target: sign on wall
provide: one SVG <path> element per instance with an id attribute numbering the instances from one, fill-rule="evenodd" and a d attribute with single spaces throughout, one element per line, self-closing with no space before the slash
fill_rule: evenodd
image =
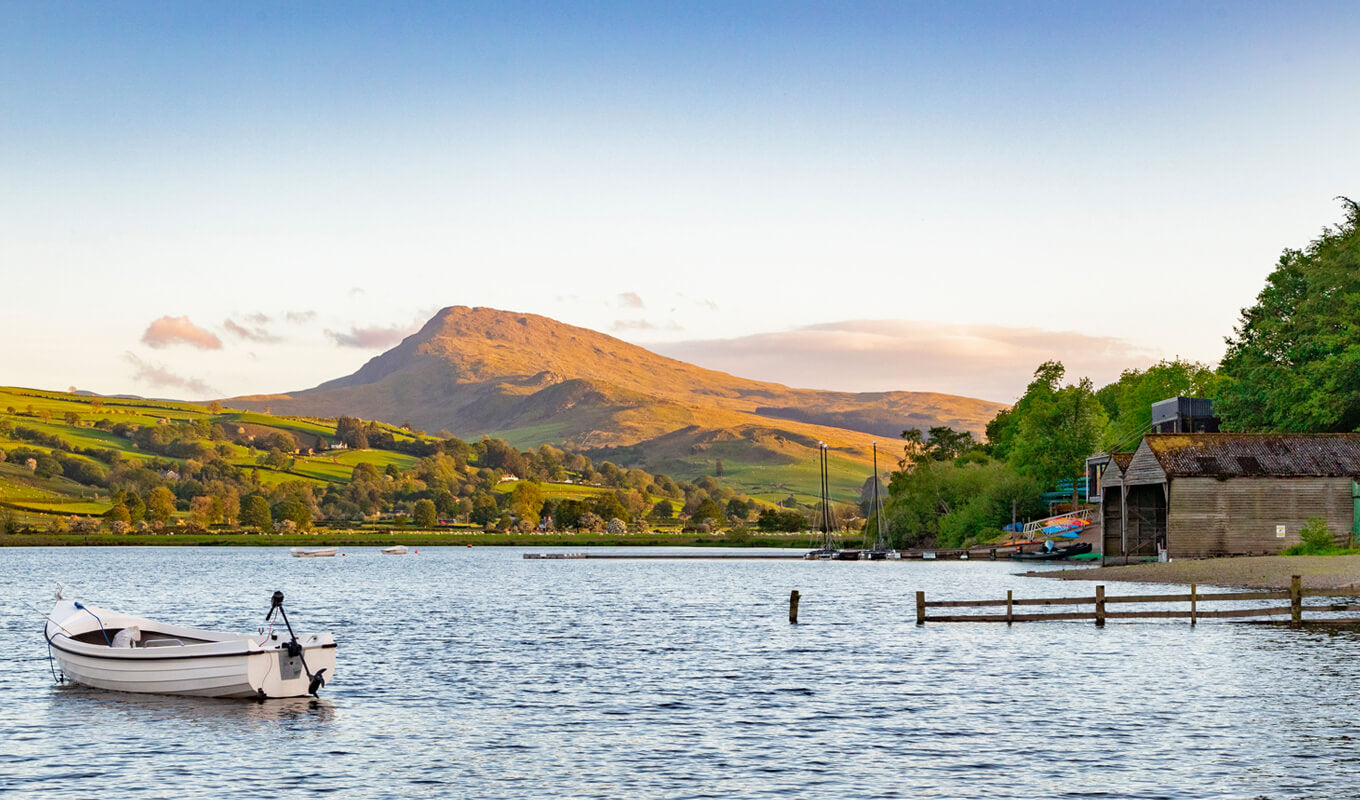
<path id="1" fill-rule="evenodd" d="M 1275 531 L 1276 538 L 1286 538 L 1286 525 L 1277 525 Z"/>

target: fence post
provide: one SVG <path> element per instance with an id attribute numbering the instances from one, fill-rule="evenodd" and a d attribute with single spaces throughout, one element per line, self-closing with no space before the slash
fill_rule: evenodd
<path id="1" fill-rule="evenodd" d="M 1105 623 L 1105 587 L 1099 584 L 1096 588 L 1096 600 L 1095 609 L 1096 617 L 1095 622 L 1098 627 L 1103 627 Z"/>
<path id="2" fill-rule="evenodd" d="M 1192 583 L 1190 586 L 1190 624 L 1195 627 L 1197 620 L 1196 616 L 1197 612 L 1197 597 L 1196 584 Z"/>
<path id="3" fill-rule="evenodd" d="M 1008 626 L 1012 624 L 1013 620 L 1013 590 L 1007 590 L 1006 619 Z"/>
<path id="4" fill-rule="evenodd" d="M 1291 607 L 1291 627 L 1298 627 L 1302 621 L 1302 608 L 1301 575 L 1293 575 L 1291 578 L 1290 595 Z"/>
<path id="5" fill-rule="evenodd" d="M 924 591 L 916 591 L 916 625 L 922 625 L 926 622 L 925 608 L 925 595 Z"/>
<path id="6" fill-rule="evenodd" d="M 800 597 L 800 593 L 796 590 L 792 590 L 789 599 L 789 620 L 790 624 L 797 624 L 798 620 L 798 610 Z"/>

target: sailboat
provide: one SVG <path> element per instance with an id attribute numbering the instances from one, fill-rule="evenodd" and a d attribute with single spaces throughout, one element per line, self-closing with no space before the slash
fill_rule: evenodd
<path id="1" fill-rule="evenodd" d="M 876 440 L 873 444 L 873 461 L 874 465 L 873 488 L 876 529 L 876 535 L 873 547 L 863 554 L 871 560 L 884 560 L 901 558 L 899 554 L 894 550 L 890 546 L 886 525 L 882 500 L 880 494 L 879 487 L 880 481 L 877 466 Z"/>
<path id="2" fill-rule="evenodd" d="M 842 549 L 839 535 L 837 534 L 829 496 L 828 461 L 828 446 L 823 442 L 819 442 L 820 499 L 819 504 L 819 529 L 821 533 L 820 547 L 805 554 L 804 559 L 839 560 L 858 560 L 859 550 Z"/>

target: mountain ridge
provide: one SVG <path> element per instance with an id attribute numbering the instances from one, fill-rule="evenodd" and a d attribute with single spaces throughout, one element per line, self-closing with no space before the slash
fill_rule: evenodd
<path id="1" fill-rule="evenodd" d="M 792 388 L 781 384 L 746 379 L 663 356 L 605 334 L 532 314 L 453 305 L 435 314 L 421 329 L 350 374 L 297 392 L 227 398 L 229 404 L 311 416 L 358 416 L 430 430 L 447 430 L 463 438 L 496 435 L 522 447 L 562 443 L 581 448 L 622 448 L 639 467 L 647 464 L 648 441 L 666 445 L 671 463 L 689 463 L 677 441 L 689 431 L 695 449 L 710 432 L 727 431 L 748 442 L 753 452 L 782 433 L 799 441 L 824 441 L 853 460 L 864 461 L 875 438 L 895 437 L 905 428 L 944 425 L 978 434 L 1004 404 L 931 392 L 887 392 L 855 393 Z M 695 470 L 712 466 L 699 449 L 690 454 Z"/>

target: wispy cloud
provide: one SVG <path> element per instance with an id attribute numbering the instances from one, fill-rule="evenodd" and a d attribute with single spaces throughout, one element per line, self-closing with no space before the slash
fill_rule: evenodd
<path id="1" fill-rule="evenodd" d="M 414 331 L 411 327 L 398 325 L 389 327 L 374 326 L 361 328 L 353 325 L 348 332 L 333 331 L 328 329 L 324 332 L 339 346 L 366 349 L 388 348 L 398 343 Z"/>
<path id="2" fill-rule="evenodd" d="M 612 331 L 621 332 L 652 331 L 658 330 L 673 331 L 683 330 L 681 326 L 672 320 L 660 324 L 642 319 L 620 319 L 613 322 L 611 326 Z"/>
<path id="3" fill-rule="evenodd" d="M 625 292 L 617 295 L 616 301 L 619 308 L 630 309 L 644 309 L 645 305 L 642 299 L 637 293 L 631 292 Z"/>
<path id="4" fill-rule="evenodd" d="M 242 317 L 247 322 L 257 325 L 264 325 L 270 323 L 272 320 L 270 316 L 261 312 L 257 312 L 255 313 L 247 314 Z"/>
<path id="5" fill-rule="evenodd" d="M 305 324 L 315 320 L 317 316 L 317 312 L 313 310 L 305 311 L 290 311 L 286 312 L 285 317 L 286 321 L 293 324 Z"/>
<path id="6" fill-rule="evenodd" d="M 164 316 L 150 323 L 143 335 L 141 341 L 148 346 L 158 349 L 177 344 L 185 344 L 202 349 L 221 349 L 223 345 L 220 339 L 214 334 L 192 323 L 187 316 L 174 317 Z"/>
<path id="7" fill-rule="evenodd" d="M 281 337 L 272 334 L 261 326 L 247 328 L 228 318 L 223 325 L 227 332 L 241 339 L 259 343 L 273 343 L 281 341 Z"/>
<path id="8" fill-rule="evenodd" d="M 1116 338 L 1021 327 L 943 324 L 898 320 L 854 320 L 731 339 L 654 343 L 648 347 L 659 353 L 748 378 L 774 381 L 797 387 L 852 391 L 931 391 L 1011 402 L 1023 392 L 1035 369 L 1041 362 L 1052 359 L 1063 361 L 1069 379 L 1088 376 L 1098 385 L 1116 379 L 1122 370 L 1147 366 L 1164 356 Z"/>
<path id="9" fill-rule="evenodd" d="M 219 394 L 202 379 L 177 375 L 161 364 L 152 364 L 144 361 L 131 352 L 125 352 L 122 358 L 134 368 L 132 380 L 158 387 L 187 390 L 197 396 L 213 396 Z"/>

